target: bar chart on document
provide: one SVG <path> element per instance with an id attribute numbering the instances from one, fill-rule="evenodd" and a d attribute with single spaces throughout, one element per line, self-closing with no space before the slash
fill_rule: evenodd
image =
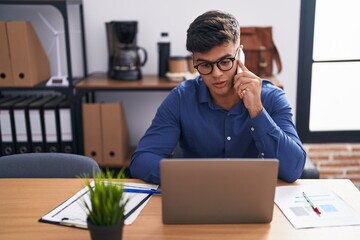
<path id="1" fill-rule="evenodd" d="M 285 186 L 276 188 L 275 201 L 276 204 L 291 223 L 296 228 L 328 227 L 333 226 L 360 225 L 360 214 L 357 212 L 334 192 L 321 186 Z"/>

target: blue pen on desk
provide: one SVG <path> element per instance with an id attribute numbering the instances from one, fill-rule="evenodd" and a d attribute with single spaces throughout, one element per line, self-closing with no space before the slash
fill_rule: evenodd
<path id="1" fill-rule="evenodd" d="M 124 188 L 124 192 L 134 193 L 138 193 L 153 194 L 161 194 L 161 191 L 154 189 L 145 189 L 129 188 Z"/>

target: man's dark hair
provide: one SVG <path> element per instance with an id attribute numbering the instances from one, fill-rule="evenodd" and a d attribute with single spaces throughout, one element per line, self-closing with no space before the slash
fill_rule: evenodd
<path id="1" fill-rule="evenodd" d="M 227 42 L 231 42 L 235 43 L 239 40 L 240 32 L 240 27 L 238 22 L 234 16 L 228 13 L 216 10 L 212 10 L 204 13 L 196 18 L 190 25 L 187 31 L 187 36 L 186 47 L 188 51 L 192 52 L 196 52 L 205 53 L 214 47 Z"/>

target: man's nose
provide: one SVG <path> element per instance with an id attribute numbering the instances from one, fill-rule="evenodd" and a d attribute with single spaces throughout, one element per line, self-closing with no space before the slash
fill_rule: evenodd
<path id="1" fill-rule="evenodd" d="M 212 75 L 219 76 L 223 74 L 223 71 L 219 68 L 217 64 L 214 64 L 213 67 Z"/>

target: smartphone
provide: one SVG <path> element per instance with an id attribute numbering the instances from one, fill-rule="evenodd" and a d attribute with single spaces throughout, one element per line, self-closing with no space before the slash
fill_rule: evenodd
<path id="1" fill-rule="evenodd" d="M 241 47 L 239 50 L 240 51 L 239 54 L 239 58 L 241 62 L 245 65 L 245 55 Z M 238 65 L 237 72 L 237 73 L 241 73 L 242 71 L 242 70 Z"/>

